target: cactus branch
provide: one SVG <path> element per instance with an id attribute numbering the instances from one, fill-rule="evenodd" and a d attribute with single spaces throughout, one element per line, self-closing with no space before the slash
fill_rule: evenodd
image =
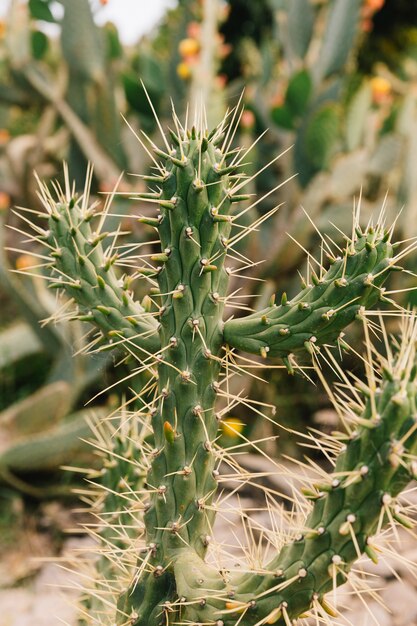
<path id="1" fill-rule="evenodd" d="M 353 321 L 361 307 L 373 307 L 383 295 L 382 285 L 395 264 L 392 247 L 388 240 L 390 236 L 378 227 L 364 233 L 358 229 L 355 239 L 348 241 L 342 258 L 331 258 L 331 268 L 321 276 L 312 271 L 312 285 L 307 286 L 291 300 L 284 295 L 279 306 L 275 305 L 241 319 L 233 319 L 226 322 L 224 328 L 224 340 L 232 347 L 263 356 L 288 358 L 290 354 L 305 350 L 311 353 L 315 346 L 335 342 L 344 328 Z"/>
<path id="2" fill-rule="evenodd" d="M 366 395 L 360 415 L 353 413 L 354 407 L 338 406 L 353 427 L 345 442 L 340 440 L 334 471 L 327 480 L 304 490 L 304 494 L 313 504 L 302 531 L 292 542 L 286 544 L 275 558 L 260 571 L 243 574 L 232 573 L 220 586 L 220 576 L 194 556 L 188 555 L 188 567 L 181 561 L 175 565 L 181 592 L 189 601 L 183 611 L 184 624 L 188 620 L 216 624 L 216 617 L 226 626 L 233 625 L 289 624 L 303 613 L 320 606 L 327 611 L 329 606 L 323 595 L 347 581 L 352 563 L 365 554 L 374 561 L 378 560 L 374 537 L 387 522 L 399 521 L 404 527 L 412 522 L 402 515 L 396 497 L 416 475 L 415 456 L 417 451 L 416 404 L 417 399 L 416 360 L 417 319 L 413 315 L 405 323 L 398 353 L 390 359 L 378 358 L 378 362 L 369 364 L 368 382 L 362 393 Z M 214 591 L 210 594 L 200 589 L 208 587 Z"/>
<path id="3" fill-rule="evenodd" d="M 94 214 L 94 210 L 89 203 L 89 182 L 84 193 L 78 200 L 73 195 L 68 184 L 65 193 L 57 187 L 58 199 L 54 199 L 46 186 L 41 184 L 41 198 L 48 215 L 49 230 L 45 231 L 42 237 L 49 248 L 52 261 L 50 265 L 50 275 L 53 280 L 50 284 L 50 288 L 63 289 L 75 301 L 77 308 L 74 318 L 96 324 L 101 332 L 100 345 L 110 347 L 114 345 L 125 347 L 127 353 L 133 353 L 142 361 L 152 359 L 159 350 L 158 323 L 151 314 L 146 312 L 140 304 L 134 300 L 130 290 L 128 277 L 119 281 L 113 267 L 117 259 L 117 255 L 103 249 L 103 241 L 111 235 L 102 231 L 106 209 L 97 230 L 93 231 L 90 222 Z M 86 180 L 92 180 L 90 171 Z"/>

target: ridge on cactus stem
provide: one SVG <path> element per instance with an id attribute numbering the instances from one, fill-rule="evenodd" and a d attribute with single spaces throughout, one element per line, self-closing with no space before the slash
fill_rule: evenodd
<path id="1" fill-rule="evenodd" d="M 248 315 L 229 317 L 242 307 L 228 288 L 230 277 L 252 267 L 237 245 L 279 209 L 279 205 L 246 226 L 240 218 L 263 200 L 244 196 L 246 152 L 233 147 L 239 119 L 239 105 L 212 130 L 206 129 L 204 111 L 199 111 L 191 129 L 173 114 L 174 130 L 165 134 L 159 121 L 162 149 L 146 137 L 139 139 L 153 159 L 154 175 L 145 176 L 150 190 L 136 197 L 155 206 L 155 216 L 131 216 L 156 231 L 161 248 L 150 256 L 118 245 L 118 232 L 105 233 L 106 216 L 111 212 L 112 193 L 100 212 L 89 197 L 92 169 L 88 170 L 85 191 L 77 198 L 65 169 L 65 189 L 54 183 L 54 191 L 39 183 L 45 229 L 24 217 L 45 247 L 45 279 L 73 302 L 72 316 L 93 326 L 90 352 L 112 349 L 130 357 L 134 364 L 129 377 L 138 393 L 105 423 L 94 425 L 104 462 L 103 471 L 89 477 L 94 486 L 91 503 L 98 522 L 90 531 L 101 540 L 95 575 L 83 574 L 81 580 L 88 581 L 81 612 L 83 623 L 125 626 L 248 626 L 305 624 L 308 617 L 325 624 L 338 615 L 339 587 L 349 580 L 362 595 L 365 580 L 352 570 L 353 564 L 365 557 L 375 561 L 387 550 L 378 538 L 383 528 L 412 527 L 412 511 L 399 495 L 417 475 L 417 396 L 416 367 L 417 318 L 413 312 L 403 312 L 402 333 L 390 341 L 380 312 L 373 317 L 371 309 L 381 301 L 391 302 L 383 283 L 417 245 L 413 240 L 402 249 L 392 242 L 393 228 L 385 227 L 384 210 L 373 224 L 361 228 L 359 210 L 355 212 L 352 236 L 346 236 L 343 250 L 322 239 L 327 264 L 318 263 L 300 294 Z M 237 442 L 225 450 L 217 443 L 223 426 L 240 402 L 248 410 L 273 422 L 272 406 L 246 398 L 245 390 L 231 392 L 230 378 L 276 365 L 303 374 L 306 360 L 334 403 L 344 431 L 320 436 L 314 431 L 299 434 L 324 454 L 331 470 L 297 462 L 290 470 L 273 460 L 291 495 L 278 494 L 259 484 L 271 525 L 250 518 L 254 513 L 237 504 L 231 510 L 239 515 L 248 538 L 259 538 L 230 560 L 228 538 L 216 541 L 215 513 L 226 511 L 231 494 L 223 491 L 223 483 L 231 479 L 241 485 L 254 482 L 238 461 L 242 445 L 250 445 L 240 427 L 234 429 Z M 363 325 L 365 341 L 365 383 L 350 377 L 341 365 L 338 350 L 350 350 L 342 332 L 353 321 Z M 136 279 L 150 284 L 149 297 L 139 304 L 132 289 Z M 371 344 L 371 332 L 381 336 L 386 346 L 380 355 Z M 332 388 L 322 368 L 330 365 L 340 382 Z M 127 266 L 135 268 L 132 276 L 122 273 Z M 249 208 L 238 208 L 244 200 L 250 200 Z"/>

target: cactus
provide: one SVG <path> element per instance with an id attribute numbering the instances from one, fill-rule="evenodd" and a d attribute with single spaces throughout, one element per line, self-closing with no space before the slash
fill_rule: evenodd
<path id="1" fill-rule="evenodd" d="M 290 142 L 295 141 L 294 166 L 299 174 L 298 181 L 302 188 L 306 188 L 317 174 L 329 168 L 329 157 L 337 146 L 340 150 L 341 128 L 339 121 L 341 105 L 344 101 L 346 88 L 345 84 L 349 74 L 346 67 L 359 37 L 360 27 L 361 1 L 357 0 L 347 3 L 342 0 L 330 0 L 318 6 L 310 0 L 295 0 L 281 6 L 282 17 L 278 11 L 280 31 L 280 44 L 285 62 L 280 65 L 279 75 L 281 79 L 276 90 L 280 102 L 270 110 L 272 119 L 279 128 L 295 133 Z M 282 77 L 286 77 L 286 84 L 282 84 Z M 261 109 L 262 104 L 258 103 L 257 108 Z"/>
<path id="2" fill-rule="evenodd" d="M 99 623 L 103 626 L 111 626 L 114 622 L 114 612 L 106 611 L 106 603 L 116 602 L 120 590 L 118 562 L 123 562 L 125 552 L 129 553 L 132 541 L 136 539 L 137 532 L 143 523 L 141 519 L 141 507 L 131 507 L 131 496 L 143 490 L 147 472 L 146 457 L 151 448 L 146 441 L 149 431 L 149 414 L 128 411 L 126 406 L 123 410 L 123 420 L 118 420 L 110 426 L 98 416 L 91 422 L 91 429 L 95 436 L 90 442 L 103 462 L 101 467 L 87 471 L 87 479 L 92 486 L 91 490 L 83 490 L 95 519 L 93 523 L 94 533 L 100 537 L 101 551 L 99 562 L 93 564 L 88 560 L 82 570 L 82 575 L 94 581 L 94 589 L 84 591 L 81 613 L 81 624 Z M 91 523 L 85 530 L 91 535 Z M 145 452 L 138 455 L 138 450 Z"/>
<path id="3" fill-rule="evenodd" d="M 415 420 L 417 390 L 415 360 L 417 325 L 412 314 L 396 350 L 387 347 L 387 359 L 374 357 L 368 333 L 377 326 L 368 320 L 366 310 L 385 298 L 383 284 L 400 260 L 415 247 L 413 242 L 400 253 L 391 242 L 392 229 L 385 230 L 382 219 L 362 230 L 356 215 L 352 234 L 338 257 L 325 240 L 322 244 L 330 265 L 311 272 L 305 288 L 292 300 L 283 295 L 280 303 L 241 318 L 226 318 L 225 307 L 237 302 L 228 292 L 229 277 L 251 264 L 234 247 L 278 208 L 273 209 L 250 226 L 239 228 L 240 213 L 234 206 L 246 198 L 241 191 L 247 181 L 241 170 L 246 155 L 231 149 L 238 116 L 235 109 L 210 134 L 204 126 L 202 110 L 191 130 L 182 127 L 175 115 L 169 142 L 162 130 L 163 150 L 152 144 L 155 174 L 145 177 L 151 185 L 149 193 L 137 196 L 157 206 L 157 216 L 138 219 L 157 231 L 162 249 L 140 260 L 135 250 L 128 264 L 136 267 L 134 276 L 150 282 L 150 296 L 141 304 L 135 301 L 131 278 L 116 275 L 117 266 L 127 264 L 123 247 L 118 257 L 115 234 L 100 232 L 110 203 L 97 215 L 89 199 L 88 182 L 81 197 L 75 197 L 70 182 L 54 196 L 43 183 L 40 190 L 48 225 L 42 233 L 34 227 L 51 255 L 49 286 L 64 291 L 75 304 L 74 318 L 93 324 L 97 330 L 92 342 L 96 350 L 117 349 L 137 360 L 136 373 L 147 371 L 155 376 L 151 400 L 128 419 L 142 421 L 144 412 L 152 420 L 147 442 L 140 444 L 139 468 L 148 468 L 145 486 L 133 472 L 125 470 L 132 458 L 131 436 L 125 438 L 126 455 L 116 451 L 104 482 L 104 529 L 103 542 L 109 547 L 109 512 L 115 512 L 115 541 L 108 555 L 111 564 L 93 597 L 104 598 L 101 609 L 94 608 L 93 622 L 140 626 L 180 625 L 249 626 L 268 624 L 288 626 L 309 613 L 321 621 L 326 613 L 335 614 L 324 595 L 345 582 L 354 561 L 364 553 L 377 560 L 372 536 L 389 520 L 408 526 L 410 520 L 402 515 L 394 499 L 416 474 L 417 438 Z M 230 375 L 278 356 L 291 374 L 302 367 L 297 359 L 311 360 L 324 384 L 334 398 L 347 432 L 321 442 L 333 460 L 334 471 L 304 489 L 303 510 L 308 516 L 290 532 L 270 534 L 274 557 L 267 563 L 247 564 L 244 570 L 229 570 L 209 559 L 216 510 L 220 461 L 236 462 L 215 444 L 220 421 L 242 399 L 229 393 Z M 363 320 L 368 348 L 366 363 L 368 378 L 348 403 L 346 389 L 335 396 L 320 369 L 322 357 L 337 366 L 327 347 L 331 343 L 347 349 L 342 330 L 358 317 Z M 122 489 L 135 520 L 139 509 L 144 515 L 128 548 L 121 550 L 117 538 L 125 516 L 116 493 L 118 472 L 129 483 Z M 227 407 L 216 411 L 216 396 L 225 398 Z M 254 362 L 238 355 L 240 350 L 257 356 Z M 230 269 L 225 259 L 232 259 L 239 269 Z M 112 603 L 116 590 L 121 590 L 116 607 Z M 339 368 L 339 376 L 347 384 L 347 375 Z M 121 450 L 119 440 L 109 450 Z M 292 517 L 283 513 L 286 525 Z"/>

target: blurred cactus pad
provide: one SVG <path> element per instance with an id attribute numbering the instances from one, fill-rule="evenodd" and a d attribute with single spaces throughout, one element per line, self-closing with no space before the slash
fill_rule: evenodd
<path id="1" fill-rule="evenodd" d="M 92 426 L 98 438 L 93 444 L 103 459 L 103 470 L 89 473 L 86 495 L 95 516 L 88 530 L 99 543 L 95 562 L 81 563 L 80 581 L 86 593 L 81 606 L 82 623 L 127 626 L 247 626 L 309 624 L 334 624 L 344 597 L 338 588 L 348 581 L 360 596 L 366 587 L 357 561 L 365 558 L 377 562 L 397 524 L 412 529 L 411 511 L 400 494 L 417 475 L 416 366 L 417 321 L 414 313 L 399 310 L 385 284 L 391 273 L 402 269 L 400 261 L 417 247 L 414 240 L 399 245 L 393 241 L 393 227 L 386 227 L 383 209 L 373 223 L 361 226 L 359 208 L 355 209 L 353 228 L 340 247 L 324 236 L 302 290 L 292 298 L 283 297 L 260 310 L 247 314 L 244 297 L 228 288 L 235 275 L 243 276 L 252 265 L 241 244 L 281 207 L 277 205 L 250 223 L 244 218 L 261 200 L 245 196 L 245 187 L 253 178 L 243 173 L 251 147 L 242 149 L 233 145 L 240 114 L 239 106 L 231 110 L 214 130 L 207 129 L 204 109 L 197 110 L 194 124 L 181 123 L 174 111 L 172 129 L 165 132 L 159 122 L 161 148 L 145 136 L 137 138 L 153 160 L 153 174 L 144 176 L 150 189 L 134 197 L 154 207 L 154 215 L 130 216 L 155 232 L 160 249 L 142 256 L 140 243 L 122 243 L 120 225 L 112 233 L 103 230 L 113 194 L 101 209 L 90 197 L 91 168 L 83 192 L 77 196 L 66 169 L 64 186 L 40 184 L 41 212 L 22 213 L 34 237 L 44 245 L 42 258 L 49 287 L 67 295 L 61 316 L 84 322 L 91 331 L 90 352 L 114 351 L 120 361 L 131 363 L 130 384 L 146 373 L 145 384 L 119 410 Z M 254 512 L 237 499 L 232 512 L 239 517 L 247 543 L 231 556 L 230 542 L 237 525 L 231 526 L 230 536 L 216 536 L 216 514 L 223 515 L 231 495 L 222 484 L 233 479 L 234 490 L 257 481 L 239 463 L 241 448 L 260 445 L 245 438 L 240 421 L 235 429 L 238 443 L 223 449 L 217 441 L 223 420 L 233 429 L 233 411 L 240 404 L 271 421 L 279 421 L 271 405 L 248 398 L 244 388 L 245 377 L 267 378 L 270 368 L 281 368 L 325 387 L 340 419 L 340 431 L 320 435 L 315 431 L 300 434 L 327 464 L 271 461 L 288 486 L 287 496 L 258 485 L 265 505 Z M 350 348 L 342 331 L 354 321 L 364 329 L 365 353 L 352 352 L 364 370 L 363 380 L 348 374 L 340 358 Z M 402 332 L 390 339 L 383 317 L 402 317 Z M 134 293 L 135 280 L 149 284 L 148 294 L 139 304 Z M 325 373 L 330 365 L 339 380 L 334 388 Z M 237 391 L 232 379 L 242 377 L 244 387 Z M 378 349 L 372 345 L 371 337 L 378 338 Z M 372 311 L 382 302 L 383 312 Z"/>

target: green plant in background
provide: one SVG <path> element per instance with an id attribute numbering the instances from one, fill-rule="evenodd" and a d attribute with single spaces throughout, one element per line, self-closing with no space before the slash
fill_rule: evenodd
<path id="1" fill-rule="evenodd" d="M 4 149 L 8 158 L 6 163 L 0 161 L 0 185 L 20 202 L 32 202 L 33 182 L 32 172 L 34 168 L 47 177 L 54 175 L 57 163 L 66 157 L 78 185 L 81 185 L 88 160 L 95 163 L 95 187 L 107 188 L 116 182 L 120 169 L 130 167 L 129 137 L 122 133 L 120 112 L 132 115 L 133 123 L 139 121 L 148 133 L 154 131 L 154 119 L 150 116 L 146 99 L 133 85 L 138 73 L 148 84 L 156 105 L 162 107 L 164 79 L 167 74 L 168 53 L 150 51 L 145 46 L 139 50 L 125 48 L 121 45 L 116 28 L 111 23 L 99 28 L 94 20 L 94 12 L 90 0 L 75 0 L 75 2 L 38 0 L 26 3 L 21 0 L 13 0 L 0 33 L 0 128 L 8 129 L 11 142 Z M 57 38 L 44 34 L 45 23 L 55 24 L 59 33 Z M 13 141 L 23 135 L 26 141 Z"/>
<path id="2" fill-rule="evenodd" d="M 91 433 L 85 418 L 91 414 L 91 409 L 83 409 L 82 398 L 92 390 L 109 366 L 109 355 L 74 355 L 76 345 L 82 351 L 85 342 L 81 325 L 67 322 L 59 325 L 40 323 L 46 320 L 52 321 L 59 308 L 56 300 L 46 288 L 40 270 L 44 261 L 33 248 L 30 255 L 17 256 L 17 272 L 27 274 L 19 278 L 10 267 L 4 247 L 5 226 L 3 213 L 0 217 L 0 284 L 20 314 L 22 319 L 6 325 L 0 332 L 1 357 L 0 362 L 1 381 L 0 416 L 1 441 L 0 448 L 0 482 L 5 481 L 35 497 L 42 497 L 57 492 L 70 493 L 68 487 L 53 485 L 47 480 L 36 486 L 29 475 L 36 472 L 43 473 L 55 471 L 64 463 L 79 461 L 91 461 L 91 452 L 86 444 L 81 441 Z M 96 406 L 97 413 L 103 415 L 107 410 L 102 406 Z M 62 323 L 62 309 L 59 316 Z"/>
<path id="3" fill-rule="evenodd" d="M 42 176 L 50 177 L 63 157 L 68 159 L 77 187 L 83 178 L 88 160 L 95 162 L 94 188 L 106 188 L 119 178 L 119 169 L 127 166 L 125 149 L 128 144 L 121 134 L 119 109 L 138 117 L 149 133 L 155 124 L 144 94 L 137 89 L 132 95 L 132 77 L 139 68 L 144 79 L 152 75 L 152 95 L 159 104 L 164 66 L 153 56 L 139 53 L 133 62 L 120 45 L 116 29 L 109 24 L 101 28 L 94 23 L 92 5 L 86 0 L 61 3 L 61 12 L 56 12 L 51 2 L 36 0 L 27 3 L 13 0 L 0 33 L 0 124 L 7 139 L 0 148 L 0 203 L 6 209 L 12 204 L 30 204 L 34 201 L 33 168 Z M 55 490 L 44 490 L 46 473 L 76 458 L 91 466 L 91 453 L 85 452 L 87 446 L 80 441 L 91 433 L 84 419 L 95 409 L 101 412 L 104 399 L 99 398 L 95 406 L 84 409 L 83 400 L 107 371 L 113 357 L 110 353 L 79 354 L 73 359 L 74 345 L 81 349 L 84 340 L 80 324 L 46 325 L 41 321 L 55 318 L 57 303 L 38 275 L 44 262 L 35 246 L 31 250 L 32 258 L 17 255 L 14 215 L 12 211 L 3 211 L 0 220 L 0 299 L 9 301 L 22 319 L 1 329 L 1 388 L 0 439 L 0 479 L 40 497 Z M 60 25 L 60 37 L 55 39 L 44 34 L 42 27 L 46 22 Z M 10 271 L 15 264 L 19 273 L 23 264 L 36 265 L 29 276 L 15 276 Z M 118 204 L 120 214 L 129 211 L 131 203 L 122 199 Z M 43 473 L 40 490 L 34 486 L 36 472 Z M 113 229 L 111 218 L 105 228 Z M 144 112 L 143 99 L 149 108 Z M 3 250 L 9 245 L 9 255 Z"/>
<path id="4" fill-rule="evenodd" d="M 104 545 L 96 585 L 84 614 L 94 623 L 127 625 L 208 624 L 215 626 L 291 625 L 302 616 L 336 614 L 324 595 L 349 579 L 351 566 L 363 553 L 378 560 L 373 535 L 395 520 L 407 528 L 412 522 L 395 499 L 416 474 L 416 355 L 417 323 L 413 314 L 406 316 L 403 335 L 391 349 L 387 340 L 387 358 L 375 356 L 368 334 L 379 329 L 366 310 L 385 298 L 383 283 L 405 255 L 416 247 L 413 242 L 397 253 L 382 214 L 374 226 L 360 227 L 358 214 L 344 248 L 335 253 L 325 240 L 321 253 L 328 258 L 329 270 L 318 262 L 301 293 L 242 318 L 227 318 L 225 306 L 240 307 L 239 298 L 228 292 L 229 279 L 252 265 L 236 246 L 278 210 L 278 206 L 248 226 L 241 226 L 246 209 L 234 208 L 248 198 L 241 192 L 248 181 L 242 171 L 248 153 L 231 148 L 238 118 L 236 108 L 209 134 L 202 109 L 192 129 L 183 128 L 176 116 L 169 141 L 160 127 L 164 143 L 162 150 L 151 143 L 154 174 L 146 177 L 150 191 L 137 197 L 156 205 L 156 215 L 138 218 L 157 232 L 161 251 L 143 257 L 136 246 L 117 244 L 117 234 L 102 230 L 110 204 L 96 215 L 89 199 L 89 175 L 83 194 L 77 198 L 68 179 L 55 197 L 44 184 L 41 188 L 45 225 L 42 231 L 34 224 L 35 236 L 47 246 L 50 287 L 65 292 L 74 304 L 73 318 L 95 326 L 91 346 L 98 350 L 117 349 L 135 364 L 131 376 L 146 372 L 153 376 L 137 395 L 138 413 L 122 411 L 112 434 L 117 438 L 97 447 L 110 459 L 104 465 L 98 527 Z M 238 449 L 222 450 L 216 442 L 221 422 L 237 404 L 251 405 L 244 392 L 235 395 L 230 391 L 231 375 L 262 367 L 262 361 L 279 356 L 290 374 L 302 367 L 302 360 L 310 358 L 336 406 L 346 431 L 317 442 L 332 462 L 332 472 L 317 471 L 321 480 L 300 474 L 304 495 L 296 498 L 302 521 L 267 496 L 273 519 L 268 535 L 270 559 L 248 545 L 247 563 L 238 569 L 225 564 L 221 548 L 213 539 L 214 517 L 223 504 L 219 496 L 219 469 L 223 462 L 233 468 L 237 481 L 246 482 L 251 478 L 239 471 Z M 341 331 L 356 318 L 363 320 L 367 349 L 365 360 L 368 381 L 355 390 L 327 346 L 335 343 L 348 350 Z M 320 368 L 327 359 L 336 368 L 344 386 L 337 393 L 331 390 Z M 151 291 L 141 304 L 134 298 L 132 279 L 148 280 Z M 117 265 L 134 267 L 133 277 L 117 274 Z M 241 508 L 242 521 L 250 526 L 250 511 Z M 250 360 L 240 352 L 256 355 Z M 216 398 L 225 403 L 217 408 Z"/>
<path id="5" fill-rule="evenodd" d="M 344 232 L 349 229 L 352 195 L 361 194 L 364 219 L 368 219 L 376 207 L 384 203 L 392 220 L 395 216 L 395 207 L 404 204 L 406 208 L 397 225 L 402 237 L 410 236 L 410 224 L 414 222 L 416 195 L 413 175 L 415 126 L 414 65 L 411 52 L 404 56 L 401 70 L 396 77 L 383 67 L 375 67 L 375 76 L 363 75 L 357 61 L 358 50 L 367 43 L 372 46 L 372 37 L 366 24 L 376 11 L 384 11 L 383 2 L 370 0 L 348 3 L 338 0 L 317 3 L 309 0 L 290 2 L 279 0 L 271 2 L 270 24 L 265 25 L 259 14 L 259 8 L 237 0 L 229 2 L 230 14 L 220 29 L 233 49 L 219 70 L 227 76 L 226 97 L 245 84 L 245 101 L 252 115 L 245 119 L 245 134 L 258 134 L 273 126 L 265 142 L 257 145 L 252 158 L 259 164 L 267 163 L 273 153 L 294 145 L 294 150 L 260 175 L 254 183 L 257 193 L 264 193 L 273 187 L 276 176 L 287 178 L 297 172 L 292 182 L 278 193 L 287 204 L 268 226 L 253 235 L 252 258 L 256 261 L 266 258 L 268 262 L 253 268 L 251 276 L 270 280 L 270 290 L 277 289 L 276 267 L 280 267 L 279 281 L 289 293 L 296 293 L 295 272 L 303 261 L 303 250 L 317 245 L 318 238 L 312 222 L 325 234 L 329 234 L 329 224 L 333 223 Z M 271 194 L 264 205 L 266 210 L 277 202 L 276 194 Z M 301 206 L 307 207 L 312 221 L 303 219 Z M 286 235 L 289 230 L 301 245 L 297 248 Z M 246 139 L 242 132 L 238 141 Z"/>
<path id="6" fill-rule="evenodd" d="M 281 141 L 287 141 L 286 134 L 290 133 L 291 141 L 295 141 L 294 159 L 299 183 L 304 189 L 317 172 L 327 169 L 341 135 L 342 119 L 342 107 L 346 89 L 346 80 L 351 73 L 347 66 L 353 58 L 360 31 L 360 16 L 364 1 L 358 0 L 347 3 L 341 0 L 319 3 L 306 0 L 264 2 L 262 8 L 257 4 L 252 6 L 238 0 L 231 0 L 230 5 L 230 14 L 225 24 L 220 28 L 226 37 L 226 42 L 233 46 L 221 69 L 229 79 L 239 80 L 241 75 L 249 85 L 247 101 L 256 113 L 260 123 L 269 125 L 270 117 L 279 129 Z M 261 83 L 262 91 L 250 89 L 251 83 Z M 237 30 L 236 24 L 242 25 Z"/>

